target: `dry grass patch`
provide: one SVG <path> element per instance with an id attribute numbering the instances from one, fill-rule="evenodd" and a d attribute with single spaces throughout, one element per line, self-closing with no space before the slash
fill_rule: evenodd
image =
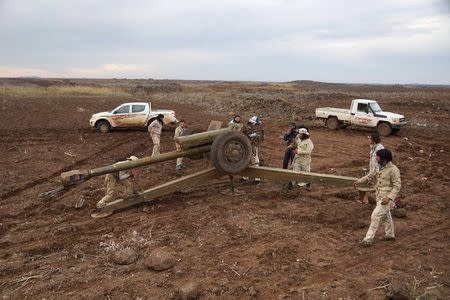
<path id="1" fill-rule="evenodd" d="M 129 93 L 121 89 L 115 88 L 106 87 L 86 86 L 54 86 L 45 87 L 41 86 L 23 86 L 9 85 L 0 86 L 0 96 L 25 97 L 59 96 L 129 96 Z"/>

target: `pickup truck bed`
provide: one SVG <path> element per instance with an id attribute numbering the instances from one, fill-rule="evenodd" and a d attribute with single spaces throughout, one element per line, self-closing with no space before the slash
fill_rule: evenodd
<path id="1" fill-rule="evenodd" d="M 333 115 L 338 117 L 341 121 L 350 121 L 350 110 L 348 109 L 335 108 L 327 107 L 316 108 L 316 117 L 326 119 L 329 115 Z"/>

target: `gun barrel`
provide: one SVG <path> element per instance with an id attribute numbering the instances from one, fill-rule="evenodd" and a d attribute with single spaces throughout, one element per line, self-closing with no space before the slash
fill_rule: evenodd
<path id="1" fill-rule="evenodd" d="M 61 178 L 63 185 L 68 186 L 77 185 L 93 177 L 116 172 L 140 167 L 164 161 L 175 159 L 181 157 L 189 156 L 202 153 L 208 153 L 211 149 L 211 144 L 194 148 L 169 152 L 158 155 L 143 158 L 131 161 L 125 161 L 102 167 L 86 170 L 75 170 L 62 173 Z"/>
<path id="2" fill-rule="evenodd" d="M 175 138 L 175 142 L 180 145 L 182 149 L 189 149 L 203 145 L 212 144 L 215 138 L 221 134 L 235 129 L 231 128 L 233 127 L 225 127 L 227 128 L 222 128 L 220 129 L 202 132 L 184 136 L 180 136 Z"/>

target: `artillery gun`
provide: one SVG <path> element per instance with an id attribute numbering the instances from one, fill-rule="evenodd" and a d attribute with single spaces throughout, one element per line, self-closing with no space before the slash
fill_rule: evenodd
<path id="1" fill-rule="evenodd" d="M 238 175 L 249 177 L 256 177 L 281 181 L 304 181 L 328 185 L 349 186 L 358 178 L 307 172 L 295 172 L 288 170 L 270 167 L 264 167 L 250 166 L 252 147 L 250 139 L 244 132 L 243 126 L 236 123 L 221 129 L 222 122 L 212 121 L 207 131 L 188 135 L 184 135 L 176 138 L 176 142 L 181 145 L 181 150 L 124 162 L 97 168 L 84 170 L 75 170 L 62 173 L 61 178 L 64 187 L 69 188 L 80 184 L 93 177 L 140 167 L 182 157 L 189 157 L 193 158 L 208 157 L 213 166 L 202 171 L 176 179 L 154 187 L 144 190 L 137 194 L 124 199 L 117 199 L 90 215 L 95 218 L 106 217 L 119 210 L 139 204 L 187 188 L 199 185 L 211 180 L 227 176 L 231 179 L 231 190 L 234 191 L 233 176 Z M 361 192 L 366 191 L 366 187 L 357 187 Z"/>

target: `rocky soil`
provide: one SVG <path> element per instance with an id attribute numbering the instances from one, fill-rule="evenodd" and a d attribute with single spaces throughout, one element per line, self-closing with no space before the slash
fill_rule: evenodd
<path id="1" fill-rule="evenodd" d="M 405 299 L 419 296 L 423 299 L 447 299 L 450 295 L 449 212 L 450 150 L 449 123 L 450 87 L 340 85 L 310 82 L 274 83 L 251 83 L 102 80 L 57 80 L 47 81 L 3 80 L 0 85 L 37 85 L 43 87 L 57 85 L 113 86 L 123 89 L 129 95 L 124 97 L 77 95 L 35 97 L 0 94 L 2 117 L 0 122 L 0 293 L 2 299 L 337 299 Z M 409 126 L 394 136 L 383 138 L 382 143 L 394 152 L 394 161 L 402 173 L 402 188 L 399 207 L 394 219 L 397 236 L 396 242 L 377 241 L 371 248 L 362 248 L 359 243 L 368 228 L 373 207 L 357 202 L 357 193 L 351 188 L 314 185 L 311 193 L 300 188 L 290 195 L 283 194 L 284 183 L 265 181 L 258 187 L 248 183 L 237 183 L 244 195 L 232 197 L 218 193 L 229 186 L 227 179 L 214 180 L 117 213 L 105 219 L 91 219 L 96 203 L 104 194 L 103 178 L 94 178 L 82 185 L 51 198 L 40 198 L 39 194 L 57 186 L 62 171 L 103 166 L 131 155 L 150 156 L 152 144 L 147 131 L 123 130 L 101 135 L 88 127 L 90 115 L 136 98 L 151 100 L 153 107 L 175 109 L 178 118 L 186 119 L 189 124 L 206 128 L 211 119 L 226 121 L 232 113 L 239 112 L 247 118 L 254 113 L 262 114 L 266 136 L 260 156 L 266 166 L 280 167 L 284 151 L 283 132 L 291 118 L 310 127 L 314 144 L 312 172 L 360 177 L 368 164 L 368 148 L 366 136 L 372 131 L 353 128 L 331 132 L 312 118 L 315 108 L 321 106 L 348 107 L 352 98 L 376 98 L 385 110 L 403 113 L 409 121 Z M 141 188 L 147 188 L 207 168 L 209 161 L 185 159 L 186 169 L 180 176 L 172 161 L 140 168 L 136 183 Z M 162 151 L 175 150 L 171 130 L 164 130 L 162 137 Z"/>

